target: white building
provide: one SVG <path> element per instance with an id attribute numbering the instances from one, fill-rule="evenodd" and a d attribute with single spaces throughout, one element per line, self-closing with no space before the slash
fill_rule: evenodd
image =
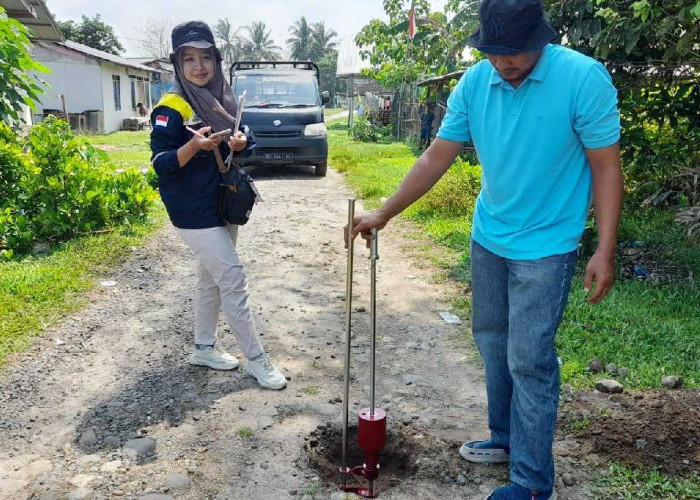
<path id="1" fill-rule="evenodd" d="M 87 129 L 102 132 L 113 132 L 123 128 L 124 119 L 138 117 L 137 104 L 140 103 L 148 109 L 152 109 L 151 83 L 158 70 L 130 60 L 71 41 L 59 42 L 36 41 L 33 46 L 33 58 L 50 69 L 51 73 L 39 76 L 51 86 L 37 104 L 38 113 L 34 115 L 34 122 L 41 121 L 46 115 L 67 113 L 71 125 L 77 129 Z"/>
<path id="2" fill-rule="evenodd" d="M 52 71 L 48 74 L 38 73 L 37 77 L 50 85 L 36 104 L 37 109 L 34 114 L 27 106 L 24 120 L 27 125 L 40 121 L 50 113 L 62 117 L 66 116 L 72 127 L 77 129 L 110 132 L 122 129 L 125 119 L 138 117 L 137 104 L 141 103 L 148 109 L 152 109 L 152 81 L 163 71 L 71 41 L 65 41 L 44 0 L 0 0 L 0 4 L 6 11 L 9 17 L 15 19 L 31 30 L 32 56 Z"/>

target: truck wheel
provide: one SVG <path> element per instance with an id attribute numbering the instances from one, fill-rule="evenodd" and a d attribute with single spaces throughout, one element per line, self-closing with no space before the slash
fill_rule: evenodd
<path id="1" fill-rule="evenodd" d="M 327 162 L 323 162 L 323 163 L 316 164 L 315 169 L 315 175 L 318 176 L 322 176 L 320 177 L 326 176 L 327 170 Z"/>

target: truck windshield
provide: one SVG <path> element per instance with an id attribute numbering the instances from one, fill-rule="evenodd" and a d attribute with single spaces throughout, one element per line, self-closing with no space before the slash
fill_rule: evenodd
<path id="1" fill-rule="evenodd" d="M 276 108 L 289 107 L 309 107 L 318 106 L 319 95 L 314 74 L 307 74 L 293 75 L 289 74 L 269 75 L 250 75 L 242 74 L 235 77 L 234 92 L 237 97 L 247 90 L 244 108 L 263 108 L 272 107 Z"/>

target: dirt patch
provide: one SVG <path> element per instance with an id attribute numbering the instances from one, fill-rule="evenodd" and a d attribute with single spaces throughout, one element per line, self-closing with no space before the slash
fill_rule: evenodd
<path id="1" fill-rule="evenodd" d="M 584 438 L 587 442 L 584 450 L 624 464 L 649 468 L 657 467 L 670 475 L 684 475 L 700 468 L 700 391 L 696 390 L 680 391 L 652 391 L 644 393 L 615 395 L 610 397 L 597 394 L 583 394 L 568 405 L 563 424 L 570 428 L 580 426 L 586 427 L 576 433 L 577 437 Z"/>
<path id="2" fill-rule="evenodd" d="M 419 477 L 436 481 L 441 471 L 445 469 L 445 464 L 441 459 L 441 455 L 448 451 L 449 445 L 440 442 L 412 426 L 402 426 L 387 428 L 387 445 L 380 453 L 380 468 L 379 477 L 375 484 L 375 489 L 379 492 L 384 492 L 410 478 Z M 330 426 L 321 426 L 315 430 L 305 439 L 305 450 L 309 455 L 311 467 L 317 471 L 324 482 L 340 484 L 343 477 L 338 473 L 342 460 L 342 430 Z M 348 437 L 348 447 L 347 464 L 351 467 L 363 464 L 363 455 L 357 444 L 357 427 L 350 427 Z M 364 484 L 361 476 L 349 475 L 348 484 Z"/>

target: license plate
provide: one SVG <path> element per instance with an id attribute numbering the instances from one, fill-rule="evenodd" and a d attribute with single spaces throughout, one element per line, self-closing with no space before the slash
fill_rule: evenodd
<path id="1" fill-rule="evenodd" d="M 263 153 L 263 160 L 267 162 L 293 162 L 293 153 Z"/>

